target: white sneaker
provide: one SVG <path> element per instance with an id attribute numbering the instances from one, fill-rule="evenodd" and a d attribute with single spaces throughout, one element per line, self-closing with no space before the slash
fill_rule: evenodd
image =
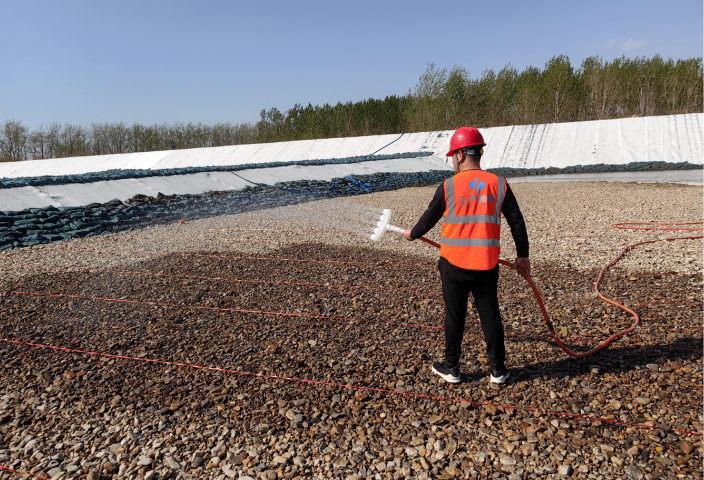
<path id="1" fill-rule="evenodd" d="M 499 384 L 504 384 L 510 376 L 510 372 L 504 367 L 493 365 L 492 366 L 490 377 L 490 383 Z"/>
<path id="2" fill-rule="evenodd" d="M 439 376 L 449 383 L 460 383 L 461 379 L 458 372 L 456 375 L 449 370 L 446 366 L 444 362 L 435 362 L 432 368 L 432 372 Z"/>

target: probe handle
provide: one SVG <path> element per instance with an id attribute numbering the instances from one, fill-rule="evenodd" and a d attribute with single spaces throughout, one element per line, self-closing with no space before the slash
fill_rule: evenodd
<path id="1" fill-rule="evenodd" d="M 441 245 L 433 241 L 429 240 L 424 237 L 420 237 L 419 240 L 421 240 L 437 248 L 441 248 Z"/>
<path id="2" fill-rule="evenodd" d="M 386 226 L 387 230 L 395 232 L 400 233 L 402 234 L 405 230 L 403 228 L 391 225 Z M 441 248 L 441 245 L 437 243 L 427 239 L 424 237 L 420 237 L 419 240 L 421 240 L 437 248 Z"/>

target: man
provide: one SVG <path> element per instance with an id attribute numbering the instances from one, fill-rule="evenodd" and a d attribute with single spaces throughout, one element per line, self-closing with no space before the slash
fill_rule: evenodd
<path id="1" fill-rule="evenodd" d="M 490 381 L 501 385 L 510 377 L 505 365 L 504 331 L 498 303 L 497 291 L 500 245 L 500 214 L 504 215 L 510 226 L 517 251 L 516 268 L 530 275 L 529 244 L 524 220 L 514 195 L 505 179 L 482 170 L 480 164 L 484 141 L 478 130 L 472 127 L 461 127 L 452 135 L 448 156 L 452 156 L 456 174 L 438 187 L 433 199 L 415 227 L 404 232 L 404 237 L 411 241 L 423 236 L 443 217 L 442 240 L 439 264 L 446 312 L 445 321 L 445 361 L 434 363 L 432 371 L 450 383 L 460 383 L 459 367 L 469 292 L 473 294 L 487 346 L 487 355 L 491 365 Z"/>

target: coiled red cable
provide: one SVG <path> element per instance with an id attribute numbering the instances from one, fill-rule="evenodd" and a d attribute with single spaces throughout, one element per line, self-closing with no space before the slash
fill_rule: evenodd
<path id="1" fill-rule="evenodd" d="M 599 285 L 605 273 L 614 265 L 631 249 L 641 245 L 666 241 L 703 239 L 703 235 L 693 237 L 678 237 L 645 241 L 627 246 L 616 258 L 601 270 L 594 284 L 594 289 L 599 298 L 608 303 L 627 312 L 633 317 L 634 321 L 630 327 L 612 335 L 593 348 L 585 352 L 574 352 L 567 348 L 558 336 L 551 321 L 537 287 L 528 274 L 516 268 L 510 263 L 499 259 L 500 264 L 515 270 L 524 277 L 530 286 L 541 310 L 544 321 L 552 337 L 560 348 L 571 357 L 583 358 L 591 355 L 605 348 L 615 340 L 631 333 L 640 326 L 640 318 L 636 312 L 625 306 L 604 296 L 599 290 Z M 615 228 L 650 230 L 704 230 L 700 228 L 658 228 L 663 225 L 673 225 L 677 226 L 688 225 L 702 225 L 702 223 L 672 224 L 630 223 L 632 224 L 623 223 L 611 225 Z M 440 244 L 421 237 L 420 240 L 440 249 Z M 652 228 L 644 227 L 630 227 L 630 225 L 656 225 Z"/>

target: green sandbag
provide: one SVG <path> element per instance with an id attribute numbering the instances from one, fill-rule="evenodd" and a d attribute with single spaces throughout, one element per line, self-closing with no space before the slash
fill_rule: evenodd
<path id="1" fill-rule="evenodd" d="M 95 224 L 85 222 L 78 220 L 73 220 L 70 225 L 76 230 L 81 230 L 92 226 Z"/>
<path id="2" fill-rule="evenodd" d="M 61 215 L 60 215 L 54 214 L 56 215 L 52 215 L 44 219 L 41 219 L 40 222 L 44 224 L 47 223 L 54 223 L 58 221 L 62 218 Z"/>
<path id="3" fill-rule="evenodd" d="M 43 236 L 47 239 L 51 241 L 60 241 L 64 239 L 63 235 L 57 234 L 44 234 Z"/>
<path id="4" fill-rule="evenodd" d="M 39 223 L 36 219 L 32 218 L 28 219 L 24 219 L 18 220 L 14 222 L 14 225 L 31 225 Z"/>
<path id="5" fill-rule="evenodd" d="M 44 243 L 46 243 L 42 240 L 38 239 L 31 239 L 33 240 L 29 240 L 22 242 L 24 246 L 28 246 L 37 245 Z"/>
<path id="6" fill-rule="evenodd" d="M 47 231 L 56 229 L 62 227 L 62 225 L 53 223 L 47 223 L 43 224 L 38 224 L 37 227 L 38 227 L 43 231 Z"/>

